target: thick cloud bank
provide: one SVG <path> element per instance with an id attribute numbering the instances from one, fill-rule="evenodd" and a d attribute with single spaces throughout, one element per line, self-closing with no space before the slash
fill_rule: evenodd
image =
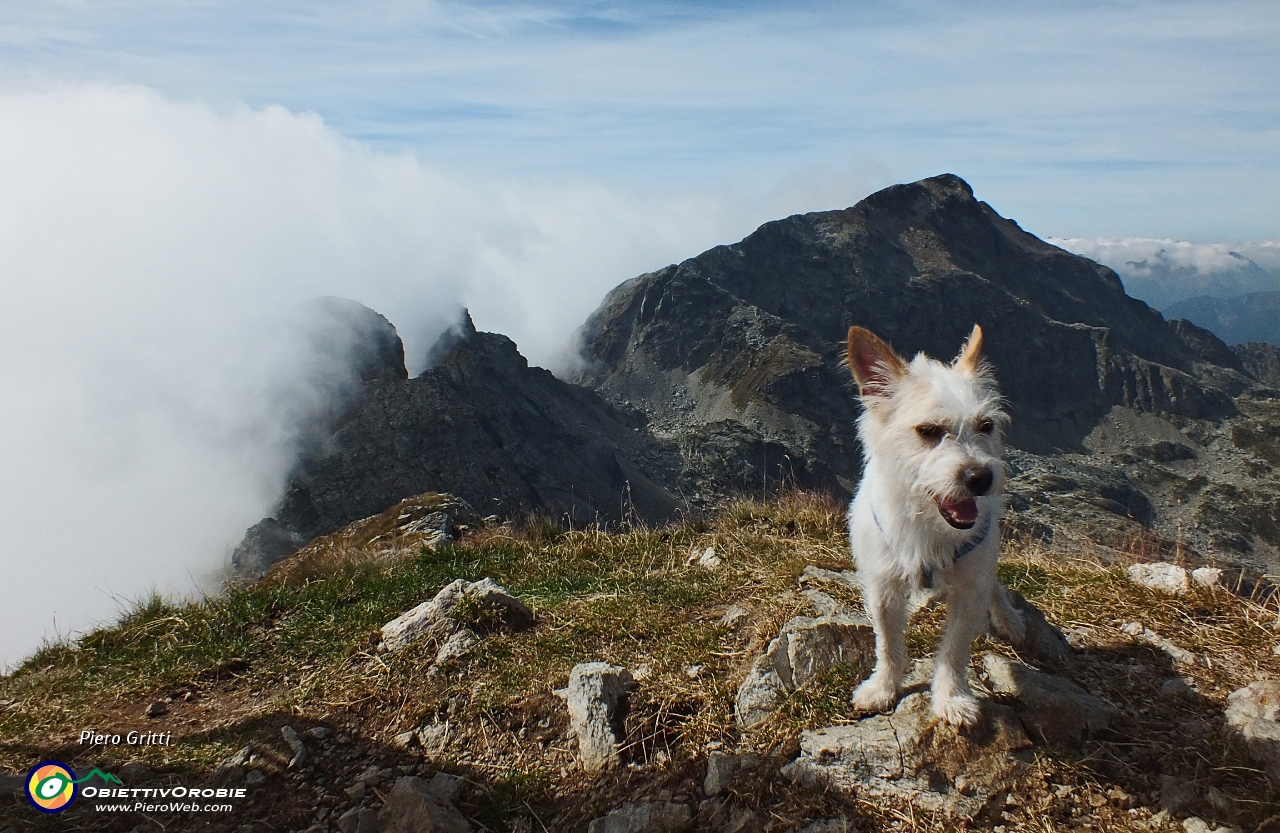
<path id="1" fill-rule="evenodd" d="M 1124 238 L 1048 238 L 1049 242 L 1107 265 L 1121 275 L 1128 294 L 1143 300 L 1155 308 L 1163 310 L 1184 299 L 1199 296 L 1229 298 L 1252 292 L 1280 289 L 1280 241 L 1199 244 L 1173 239 L 1128 237 Z"/>
<path id="2" fill-rule="evenodd" d="M 405 337 L 411 373 L 420 369 L 433 337 L 467 305 L 481 328 L 509 333 L 534 362 L 554 366 L 571 334 L 611 285 L 745 233 L 772 211 L 793 208 L 689 193 L 636 196 L 597 185 L 483 182 L 451 176 L 408 156 L 379 155 L 332 132 L 316 117 L 274 107 L 217 112 L 202 104 L 172 102 L 144 88 L 76 87 L 0 94 L 0 373 L 5 407 L 0 410 L 0 666 L 13 663 L 47 637 L 77 631 L 117 614 L 120 605 L 156 589 L 168 595 L 210 586 L 242 530 L 269 511 L 284 481 L 298 430 L 341 385 L 342 344 L 317 331 L 306 310 L 318 295 L 353 297 L 389 317 Z M 843 194 L 839 206 L 854 203 L 861 192 Z"/>

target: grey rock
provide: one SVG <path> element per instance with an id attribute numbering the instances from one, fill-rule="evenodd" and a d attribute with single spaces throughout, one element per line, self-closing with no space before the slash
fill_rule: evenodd
<path id="1" fill-rule="evenodd" d="M 595 772 L 616 766 L 619 761 L 618 747 L 623 737 L 622 727 L 626 711 L 626 697 L 634 683 L 631 675 L 626 669 L 603 662 L 578 664 L 572 669 L 567 694 L 567 703 L 571 729 L 578 740 L 579 760 L 585 770 Z"/>
<path id="2" fill-rule="evenodd" d="M 423 779 L 412 776 L 399 777 L 387 797 L 378 817 L 380 833 L 470 833 L 473 828 L 467 820 L 450 801 L 440 798 Z"/>
<path id="3" fill-rule="evenodd" d="M 758 814 L 749 809 L 741 807 L 734 807 L 730 809 L 728 820 L 719 829 L 720 833 L 761 833 L 765 827 L 765 819 Z"/>
<path id="4" fill-rule="evenodd" d="M 522 602 L 509 593 L 491 578 L 485 578 L 465 586 L 464 595 L 469 601 L 474 602 L 483 610 L 496 616 L 502 626 L 515 630 L 521 630 L 532 626 L 535 622 L 535 617 L 532 611 Z M 476 627 L 481 623 L 468 623 Z"/>
<path id="5" fill-rule="evenodd" d="M 1127 571 L 1130 581 L 1153 590 L 1173 594 L 1182 594 L 1190 591 L 1190 581 L 1187 571 L 1182 566 L 1160 562 L 1131 564 Z"/>
<path id="6" fill-rule="evenodd" d="M 714 547 L 708 546 L 706 548 L 692 552 L 686 560 L 686 566 L 696 566 L 711 571 L 717 570 L 722 566 L 723 560 L 716 552 Z"/>
<path id="7" fill-rule="evenodd" d="M 1213 667 L 1211 658 L 1199 655 L 1182 648 L 1141 623 L 1137 622 L 1130 622 L 1122 625 L 1121 632 L 1132 637 L 1138 642 L 1157 648 L 1165 653 L 1177 663 Z"/>
<path id="8" fill-rule="evenodd" d="M 168 705 L 162 701 L 155 701 L 150 703 L 145 711 L 146 716 L 153 718 L 162 716 L 168 713 L 169 709 Z"/>
<path id="9" fill-rule="evenodd" d="M 844 614 L 850 612 L 849 608 L 822 590 L 811 588 L 806 588 L 801 591 L 810 604 L 819 616 L 830 616 Z"/>
<path id="10" fill-rule="evenodd" d="M 740 771 L 753 769 L 759 764 L 759 757 L 753 754 L 738 755 L 714 751 L 708 757 L 706 773 L 703 784 L 703 793 L 709 797 L 720 796 L 729 790 Z"/>
<path id="11" fill-rule="evenodd" d="M 442 801 L 451 803 L 455 802 L 464 782 L 464 778 L 446 773 L 441 772 L 434 775 L 428 784 L 427 789 Z"/>
<path id="12" fill-rule="evenodd" d="M 245 783 L 251 785 L 258 785 L 266 782 L 267 778 L 265 774 L 260 770 L 255 769 L 249 771 L 245 776 Z"/>
<path id="13" fill-rule="evenodd" d="M 338 827 L 341 833 L 379 833 L 378 813 L 374 810 L 362 807 L 354 807 L 342 814 L 338 820 Z"/>
<path id="14" fill-rule="evenodd" d="M 874 632 L 869 622 L 860 616 L 842 616 L 811 617 L 796 617 L 784 625 L 778 637 L 771 641 L 764 654 L 756 660 L 738 690 L 735 702 L 737 720 L 745 729 L 757 725 L 767 718 L 780 704 L 784 698 L 824 671 L 838 664 L 852 664 L 874 656 Z"/>
<path id="15" fill-rule="evenodd" d="M 1280 347 L 1274 344 L 1255 341 L 1236 345 L 1231 348 L 1247 374 L 1267 385 L 1280 388 Z"/>
<path id="16" fill-rule="evenodd" d="M 432 755 L 438 755 L 443 751 L 447 744 L 450 732 L 448 724 L 435 724 L 421 727 L 417 731 L 418 741 L 425 752 Z"/>
<path id="17" fill-rule="evenodd" d="M 391 744 L 398 749 L 407 749 L 417 742 L 418 735 L 416 731 L 410 731 L 399 733 L 394 736 Z"/>
<path id="18" fill-rule="evenodd" d="M 1026 752 L 1033 745 L 1012 709 L 995 702 L 983 702 L 980 724 L 962 733 L 932 717 L 928 693 L 919 692 L 903 697 L 892 714 L 874 715 L 853 724 L 806 731 L 800 736 L 801 755 L 781 771 L 800 784 L 816 787 L 825 786 L 858 795 L 860 801 L 886 796 L 911 802 L 917 808 L 959 819 L 974 817 L 995 793 L 1007 787 L 1026 769 Z"/>
<path id="19" fill-rule="evenodd" d="M 444 666 L 465 656 L 474 646 L 480 642 L 480 637 L 469 628 L 463 627 L 455 631 L 442 643 L 434 660 L 435 666 Z"/>
<path id="20" fill-rule="evenodd" d="M 1014 698 L 1018 715 L 1032 736 L 1046 742 L 1078 747 L 1087 739 L 1107 728 L 1115 713 L 1114 708 L 1099 698 L 1090 694 L 1066 678 L 1034 670 L 1025 665 L 997 654 L 986 654 L 983 658 L 984 673 L 993 691 Z"/>
<path id="21" fill-rule="evenodd" d="M 1219 587 L 1224 585 L 1224 571 L 1220 568 L 1204 566 L 1195 569 L 1191 571 L 1191 577 L 1193 582 L 1197 585 L 1210 588 Z"/>
<path id="22" fill-rule="evenodd" d="M 344 789 L 344 792 L 352 802 L 357 802 L 362 801 L 367 792 L 368 788 L 367 784 L 362 780 L 357 780 L 351 786 Z"/>
<path id="23" fill-rule="evenodd" d="M 520 630 L 530 626 L 536 621 L 531 610 L 488 577 L 476 583 L 460 579 L 446 585 L 430 600 L 420 604 L 387 623 L 381 628 L 383 644 L 387 651 L 393 652 L 422 639 L 431 638 L 442 643 L 441 652 L 443 659 L 437 657 L 437 662 L 447 661 L 463 655 L 479 639 L 472 630 L 470 638 L 464 635 L 448 642 L 465 627 L 455 616 L 459 603 L 465 599 L 477 608 L 486 625 Z M 472 627 L 480 627 L 482 622 L 475 622 Z"/>
<path id="24" fill-rule="evenodd" d="M 1280 526 L 1275 523 L 1277 403 L 1261 379 L 1280 362 L 1274 350 L 1241 352 L 1188 322 L 1169 322 L 1125 291 L 1114 271 L 1036 239 L 980 201 L 962 179 L 945 175 L 879 191 L 850 209 L 795 216 L 765 225 L 746 238 L 617 286 L 580 330 L 583 361 L 573 385 L 529 365 L 506 337 L 476 332 L 468 317 L 436 346 L 430 370 L 411 380 L 381 346 L 372 372 L 307 449 L 274 515 L 257 528 L 266 560 L 361 518 L 375 517 L 408 496 L 444 490 L 497 517 L 530 510 L 583 525 L 631 516 L 655 523 L 734 494 L 782 483 L 851 494 L 862 469 L 854 426 L 859 408 L 839 359 L 849 324 L 867 325 L 903 353 L 944 354 L 980 321 L 1014 419 L 1009 441 L 1011 524 L 1047 535 L 1084 530 L 1122 537 L 1147 529 L 1194 552 L 1247 560 L 1260 573 L 1280 573 Z M 400 344 L 389 326 L 368 320 L 365 341 Z M 404 521 L 433 534 L 441 521 L 425 514 Z"/>
<path id="25" fill-rule="evenodd" d="M 357 782 L 366 784 L 368 786 L 376 786 L 395 774 L 391 768 L 380 767 L 376 764 L 371 764 L 356 777 Z"/>
<path id="26" fill-rule="evenodd" d="M 458 625 L 451 617 L 467 581 L 458 579 L 442 588 L 433 599 L 420 604 L 383 625 L 381 630 L 383 643 L 388 651 L 396 651 L 421 639 L 430 637 L 443 641 Z"/>
<path id="27" fill-rule="evenodd" d="M 322 726 L 316 726 L 305 730 L 303 734 L 312 739 L 317 740 L 324 740 L 330 737 L 332 733 L 330 729 Z"/>
<path id="28" fill-rule="evenodd" d="M 253 754 L 251 746 L 244 746 L 235 753 L 222 761 L 216 768 L 214 773 L 216 777 L 222 777 L 241 773 Z"/>
<path id="29" fill-rule="evenodd" d="M 290 726 L 287 725 L 281 728 L 281 734 L 292 752 L 292 756 L 289 762 L 288 767 L 292 769 L 300 766 L 306 762 L 308 755 L 306 747 L 296 731 Z"/>
<path id="30" fill-rule="evenodd" d="M 1243 742 L 1250 756 L 1267 770 L 1272 778 L 1280 778 L 1280 680 L 1262 680 L 1230 693 L 1225 714 L 1227 725 Z"/>
<path id="31" fill-rule="evenodd" d="M 692 811 L 687 805 L 669 802 L 631 802 L 614 809 L 604 816 L 591 821 L 588 827 L 588 833 L 663 833 L 682 829 L 692 819 Z"/>

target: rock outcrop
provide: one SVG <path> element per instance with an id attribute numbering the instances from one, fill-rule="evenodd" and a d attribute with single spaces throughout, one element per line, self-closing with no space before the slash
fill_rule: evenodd
<path id="1" fill-rule="evenodd" d="M 736 697 L 735 710 L 738 723 L 745 728 L 751 728 L 763 722 L 781 703 L 787 695 L 796 691 L 825 670 L 837 665 L 869 665 L 874 656 L 874 631 L 869 621 L 859 616 L 835 615 L 812 618 L 797 617 L 787 622 L 763 654 L 753 664 L 747 676 L 739 686 Z"/>
<path id="2" fill-rule="evenodd" d="M 445 586 L 431 599 L 402 614 L 382 627 L 380 649 L 387 652 L 395 652 L 423 639 L 432 640 L 438 649 L 432 666 L 442 666 L 465 655 L 487 632 L 498 629 L 522 630 L 532 626 L 535 621 L 534 615 L 527 606 L 489 578 L 474 582 L 458 579 Z"/>
<path id="3" fill-rule="evenodd" d="M 232 560 L 239 571 L 255 574 L 317 537 L 361 518 L 377 514 L 406 497 L 430 491 L 447 492 L 463 499 L 479 513 L 506 516 L 532 511 L 581 525 L 619 520 L 630 514 L 655 523 L 671 517 L 682 503 L 665 484 L 675 482 L 673 456 L 646 432 L 644 416 L 616 409 L 595 392 L 556 379 L 549 371 L 529 366 L 508 337 L 476 331 L 468 316 L 435 347 L 433 366 L 411 380 L 402 373 L 385 373 L 365 379 L 360 396 L 335 422 L 330 434 L 304 454 L 275 514 L 251 528 Z"/>
<path id="4" fill-rule="evenodd" d="M 568 689 L 564 693 L 569 713 L 570 727 L 578 742 L 578 760 L 587 772 L 596 772 L 616 766 L 620 762 L 619 747 L 625 736 L 623 729 L 626 713 L 627 696 L 633 684 L 633 678 L 626 669 L 603 662 L 593 662 L 576 665 L 571 671 Z"/>
<path id="5" fill-rule="evenodd" d="M 922 810 L 940 812 L 959 818 L 970 818 L 979 812 L 996 792 L 1003 788 L 1025 768 L 1029 756 L 1020 754 L 1034 745 L 1010 707 L 989 701 L 983 703 L 981 721 L 971 730 L 961 733 L 932 718 L 928 693 L 916 693 L 903 697 L 892 714 L 876 715 L 851 724 L 806 731 L 800 736 L 801 755 L 782 771 L 801 784 L 823 785 L 857 794 L 861 798 L 887 797 L 908 802 Z"/>

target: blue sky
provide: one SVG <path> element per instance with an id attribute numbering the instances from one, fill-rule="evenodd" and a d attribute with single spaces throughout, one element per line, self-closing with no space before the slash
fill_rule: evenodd
<path id="1" fill-rule="evenodd" d="M 1206 240 L 1280 237 L 1280 14 L 1273 2 L 1155 2 L 1046 4 L 1018 2 L 678 3 L 118 2 L 8 3 L 0 14 L 0 77 L 11 86 L 67 81 L 126 82 L 219 107 L 276 105 L 319 114 L 335 131 L 387 152 L 406 151 L 452 170 L 555 179 L 580 178 L 638 188 L 728 185 L 761 192 L 793 178 L 856 175 L 876 186 L 949 171 L 965 176 L 986 200 L 1043 236 L 1141 235 Z"/>

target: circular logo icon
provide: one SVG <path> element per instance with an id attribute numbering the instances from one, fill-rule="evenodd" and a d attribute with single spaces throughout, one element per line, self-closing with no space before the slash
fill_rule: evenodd
<path id="1" fill-rule="evenodd" d="M 58 813 L 67 808 L 75 798 L 77 790 L 74 773 L 65 765 L 56 761 L 44 761 L 31 769 L 26 780 L 26 792 L 33 805 L 44 813 Z"/>

